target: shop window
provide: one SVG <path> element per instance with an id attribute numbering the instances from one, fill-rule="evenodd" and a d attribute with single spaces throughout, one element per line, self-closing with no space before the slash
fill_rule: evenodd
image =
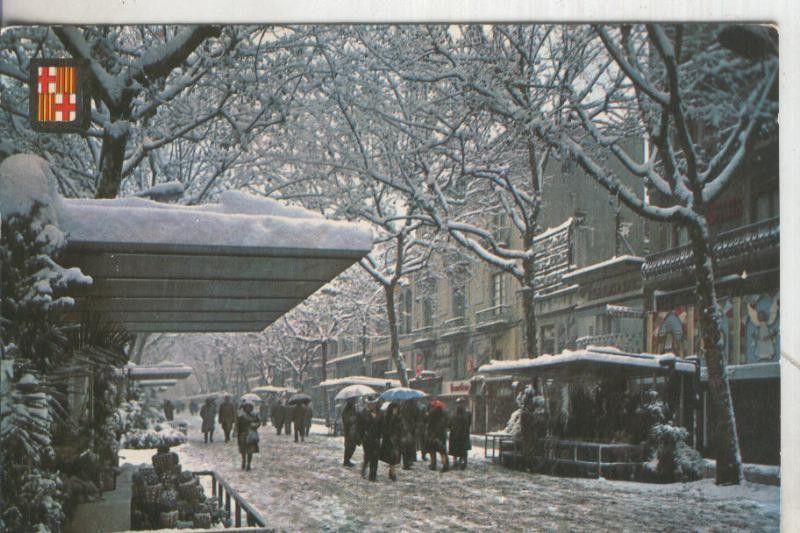
<path id="1" fill-rule="evenodd" d="M 752 202 L 752 214 L 753 222 L 758 222 L 779 216 L 779 195 L 777 187 L 772 189 L 766 190 L 754 195 Z"/>
<path id="2" fill-rule="evenodd" d="M 742 315 L 743 328 L 743 351 L 745 355 L 745 362 L 750 363 L 777 361 L 780 350 L 780 333 L 779 298 L 778 294 L 760 294 L 743 297 L 743 304 L 744 311 Z"/>
<path id="3" fill-rule="evenodd" d="M 683 358 L 688 355 L 688 347 L 687 322 L 688 313 L 684 307 L 679 307 L 674 310 L 666 312 L 658 312 L 655 318 L 654 339 L 653 347 L 657 353 L 673 353 L 678 357 Z"/>

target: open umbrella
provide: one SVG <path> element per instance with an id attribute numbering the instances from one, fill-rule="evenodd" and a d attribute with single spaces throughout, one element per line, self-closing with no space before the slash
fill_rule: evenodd
<path id="1" fill-rule="evenodd" d="M 364 396 L 377 394 L 375 390 L 366 385 L 358 384 L 354 384 L 343 388 L 335 395 L 335 400 L 339 401 Z"/>
<path id="2" fill-rule="evenodd" d="M 422 391 L 414 389 L 402 387 L 389 388 L 381 394 L 380 398 L 387 401 L 402 400 L 411 400 L 426 397 L 426 393 Z"/>
<path id="3" fill-rule="evenodd" d="M 261 398 L 256 394 L 252 393 L 248 393 L 244 394 L 240 397 L 241 401 L 260 402 Z"/>
<path id="4" fill-rule="evenodd" d="M 308 394 L 302 393 L 298 393 L 290 397 L 288 401 L 288 405 L 294 405 L 298 403 L 309 403 L 313 400 L 311 398 Z"/>

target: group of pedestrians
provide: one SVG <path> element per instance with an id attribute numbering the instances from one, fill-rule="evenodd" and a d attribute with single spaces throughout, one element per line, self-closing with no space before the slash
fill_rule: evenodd
<path id="1" fill-rule="evenodd" d="M 403 470 L 409 470 L 417 459 L 417 451 L 421 453 L 421 460 L 425 462 L 430 455 L 430 470 L 437 470 L 437 458 L 441 459 L 441 473 L 451 469 L 448 454 L 453 456 L 453 464 L 462 470 L 466 468 L 468 452 L 471 447 L 470 438 L 471 415 L 463 399 L 457 400 L 455 412 L 449 415 L 442 400 L 434 400 L 426 407 L 413 400 L 393 401 L 382 410 L 380 399 L 368 396 L 364 401 L 364 409 L 358 410 L 355 399 L 348 399 L 342 411 L 342 422 L 345 444 L 343 466 L 353 467 L 352 457 L 359 444 L 363 447 L 362 475 L 372 481 L 376 481 L 378 462 L 385 462 L 389 468 L 388 476 L 393 481 L 397 480 L 396 467 L 402 464 Z"/>
<path id="2" fill-rule="evenodd" d="M 232 399 L 230 395 L 226 395 L 221 405 L 217 409 L 214 397 L 208 397 L 199 411 L 202 421 L 201 430 L 204 436 L 204 443 L 213 442 L 213 438 L 217 421 L 222 428 L 225 442 L 230 442 L 232 436 L 235 436 L 240 454 L 242 458 L 241 469 L 250 471 L 253 454 L 259 452 L 259 442 L 258 429 L 262 423 L 259 417 L 255 412 L 253 402 L 248 400 L 242 401 L 237 416 L 237 405 Z"/>
<path id="3" fill-rule="evenodd" d="M 284 395 L 274 401 L 270 408 L 270 412 L 272 423 L 275 428 L 278 436 L 280 434 L 291 435 L 294 427 L 294 442 L 304 442 L 305 438 L 309 435 L 313 412 L 310 403 L 306 402 L 298 402 L 291 405 L 287 404 L 287 399 Z"/>

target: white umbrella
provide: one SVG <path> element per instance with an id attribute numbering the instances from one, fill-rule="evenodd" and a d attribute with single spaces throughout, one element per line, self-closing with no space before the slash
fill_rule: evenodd
<path id="1" fill-rule="evenodd" d="M 243 401 L 257 402 L 261 402 L 261 398 L 257 395 L 252 393 L 246 393 L 239 398 Z"/>
<path id="2" fill-rule="evenodd" d="M 354 384 L 343 388 L 338 392 L 334 399 L 338 401 L 361 397 L 361 396 L 376 395 L 376 391 L 367 385 L 358 384 Z"/>

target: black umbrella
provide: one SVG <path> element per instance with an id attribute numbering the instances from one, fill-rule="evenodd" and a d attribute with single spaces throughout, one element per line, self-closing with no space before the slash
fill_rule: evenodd
<path id="1" fill-rule="evenodd" d="M 303 393 L 299 393 L 291 396 L 288 401 L 288 405 L 294 405 L 298 403 L 309 403 L 312 401 L 311 397 L 307 394 Z"/>

